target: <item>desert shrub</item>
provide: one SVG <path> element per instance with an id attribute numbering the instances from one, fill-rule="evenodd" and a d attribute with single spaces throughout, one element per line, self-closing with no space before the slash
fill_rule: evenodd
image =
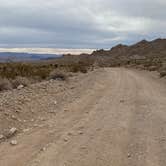
<path id="1" fill-rule="evenodd" d="M 49 75 L 51 70 L 48 68 L 43 68 L 37 67 L 39 68 L 35 68 L 32 74 L 32 76 L 37 76 L 41 79 L 46 79 Z"/>
<path id="2" fill-rule="evenodd" d="M 12 79 L 14 79 L 18 76 L 23 76 L 21 77 L 27 76 L 31 76 L 33 71 L 31 65 L 24 64 L 18 63 L 6 63 L 8 64 L 4 64 L 1 69 L 0 72 L 1 77 Z"/>
<path id="3" fill-rule="evenodd" d="M 31 82 L 30 79 L 29 79 L 25 77 L 17 76 L 19 77 L 17 77 L 13 80 L 12 81 L 12 87 L 15 88 L 16 88 L 20 85 L 28 86 Z"/>
<path id="4" fill-rule="evenodd" d="M 12 85 L 10 81 L 8 79 L 4 78 L 0 78 L 0 91 L 7 90 L 11 90 L 12 89 Z"/>
<path id="5" fill-rule="evenodd" d="M 46 64 L 47 65 L 42 66 L 42 65 L 27 64 L 17 63 L 6 63 L 8 64 L 4 64 L 0 69 L 0 76 L 4 78 L 14 79 L 19 76 L 24 77 L 33 77 L 37 76 L 43 79 L 47 78 L 48 74 L 49 75 L 51 68 L 50 66 Z"/>
<path id="6" fill-rule="evenodd" d="M 52 71 L 51 71 L 49 75 L 49 79 L 58 80 L 62 80 L 63 81 L 67 80 L 67 76 L 64 71 L 60 70 L 54 70 Z"/>
<path id="7" fill-rule="evenodd" d="M 87 73 L 88 69 L 88 67 L 80 64 L 74 64 L 69 67 L 69 71 L 75 73 L 79 72 L 83 73 Z"/>

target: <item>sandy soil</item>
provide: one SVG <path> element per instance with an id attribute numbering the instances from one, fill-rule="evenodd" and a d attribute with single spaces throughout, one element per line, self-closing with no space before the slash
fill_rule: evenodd
<path id="1" fill-rule="evenodd" d="M 21 104 L 20 112 L 26 112 L 15 116 L 21 118 L 27 116 L 27 123 L 20 123 L 17 127 L 22 131 L 12 138 L 19 142 L 15 147 L 10 145 L 10 139 L 0 143 L 0 166 L 92 166 L 166 166 L 166 88 L 164 82 L 147 72 L 121 68 L 106 68 L 94 71 L 87 74 L 72 78 L 68 83 L 60 83 L 62 85 L 58 88 L 59 82 L 46 82 L 24 90 L 11 92 L 6 92 L 3 97 L 4 104 L 1 104 L 1 110 L 6 110 L 5 104 L 9 98 L 11 104 L 7 104 L 10 109 L 9 113 L 17 108 L 11 106 L 13 102 L 19 104 L 19 99 L 18 94 L 25 97 L 24 103 Z M 27 111 L 33 108 L 33 116 Z M 4 128 L 10 127 L 7 124 L 3 125 L 1 118 L 1 122 Z M 12 121 L 12 125 L 18 125 Z M 15 99 L 10 99 L 14 95 Z M 38 115 L 43 116 L 38 119 Z M 29 120 L 34 117 L 34 121 Z M 4 113 L 1 111 L 1 117 Z"/>

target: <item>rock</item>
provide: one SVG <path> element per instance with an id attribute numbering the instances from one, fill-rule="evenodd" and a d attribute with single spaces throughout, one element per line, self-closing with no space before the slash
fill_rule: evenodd
<path id="1" fill-rule="evenodd" d="M 24 129 L 23 132 L 27 132 L 31 129 Z"/>
<path id="2" fill-rule="evenodd" d="M 15 135 L 18 130 L 16 129 L 18 128 L 14 128 L 14 127 L 10 129 L 8 135 L 7 133 L 7 138 L 9 138 Z"/>
<path id="3" fill-rule="evenodd" d="M 46 121 L 46 119 L 42 117 L 40 117 L 39 120 L 44 121 Z"/>
<path id="4" fill-rule="evenodd" d="M 87 149 L 87 147 L 85 146 L 83 146 L 79 149 Z"/>
<path id="5" fill-rule="evenodd" d="M 128 158 L 131 158 L 131 154 L 129 152 L 127 155 Z"/>
<path id="6" fill-rule="evenodd" d="M 15 140 L 13 140 L 9 143 L 14 146 L 18 144 L 19 143 Z"/>
<path id="7" fill-rule="evenodd" d="M 67 132 L 69 133 L 66 135 L 71 136 L 73 135 L 73 132 Z"/>
<path id="8" fill-rule="evenodd" d="M 6 112 L 4 114 L 5 116 L 9 116 L 10 114 Z"/>
<path id="9" fill-rule="evenodd" d="M 54 101 L 55 106 L 57 103 L 57 101 Z"/>
<path id="10" fill-rule="evenodd" d="M 52 110 L 47 113 L 57 114 L 56 113 L 56 111 L 54 110 Z"/>
<path id="11" fill-rule="evenodd" d="M 17 118 L 13 115 L 10 117 L 14 120 L 17 120 Z"/>
<path id="12" fill-rule="evenodd" d="M 4 135 L 0 135 L 0 140 L 4 139 L 5 138 Z"/>
<path id="13" fill-rule="evenodd" d="M 20 111 L 18 110 L 14 111 L 17 113 L 20 113 Z"/>
<path id="14" fill-rule="evenodd" d="M 18 86 L 17 89 L 20 90 L 20 89 L 24 88 L 24 84 L 23 86 L 22 84 Z"/>
<path id="15" fill-rule="evenodd" d="M 11 134 L 15 134 L 17 132 L 17 128 L 14 128 L 14 127 L 10 129 L 9 132 Z"/>
<path id="16" fill-rule="evenodd" d="M 68 138 L 64 138 L 64 141 L 67 142 L 68 140 Z"/>
<path id="17" fill-rule="evenodd" d="M 124 103 L 125 101 L 124 100 L 120 100 L 120 103 Z"/>
<path id="18" fill-rule="evenodd" d="M 39 125 L 37 124 L 32 125 L 35 127 L 39 127 Z"/>
<path id="19" fill-rule="evenodd" d="M 46 151 L 46 147 L 42 147 L 44 148 L 41 148 L 41 151 Z"/>
<path id="20" fill-rule="evenodd" d="M 81 135 L 83 134 L 83 131 L 81 131 L 77 132 Z"/>
<path id="21" fill-rule="evenodd" d="M 18 118 L 18 121 L 21 122 L 22 122 L 22 120 Z"/>

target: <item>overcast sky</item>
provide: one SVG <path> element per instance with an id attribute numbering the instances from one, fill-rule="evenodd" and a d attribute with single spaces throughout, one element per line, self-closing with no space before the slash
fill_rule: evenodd
<path id="1" fill-rule="evenodd" d="M 159 37 L 163 38 L 166 37 L 166 0 L 0 0 L 0 47 L 44 47 L 67 48 L 109 48 L 116 44 L 121 43 L 131 44 L 139 40 L 146 39 L 151 40 Z"/>

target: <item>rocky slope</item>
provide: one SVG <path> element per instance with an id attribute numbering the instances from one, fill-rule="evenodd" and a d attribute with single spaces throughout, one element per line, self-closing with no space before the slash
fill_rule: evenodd
<path id="1" fill-rule="evenodd" d="M 143 40 L 133 45 L 129 46 L 120 44 L 114 47 L 107 51 L 105 50 L 101 50 L 95 51 L 91 54 L 94 55 L 103 55 L 118 56 L 124 56 L 129 57 L 138 54 L 136 55 L 145 56 L 152 56 L 157 54 L 159 56 L 166 56 L 166 39 L 156 39 L 156 40 L 148 42 L 149 41 Z"/>

